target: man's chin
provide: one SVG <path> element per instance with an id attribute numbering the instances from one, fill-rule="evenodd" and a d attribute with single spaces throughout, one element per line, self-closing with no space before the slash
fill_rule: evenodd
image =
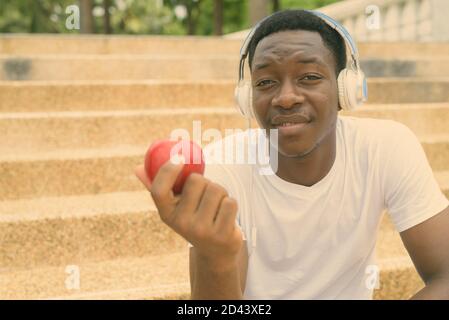
<path id="1" fill-rule="evenodd" d="M 280 145 L 278 149 L 279 154 L 284 157 L 291 158 L 302 158 L 306 156 L 312 152 L 313 151 L 313 147 L 309 147 L 309 148 L 302 146 L 286 146 Z"/>

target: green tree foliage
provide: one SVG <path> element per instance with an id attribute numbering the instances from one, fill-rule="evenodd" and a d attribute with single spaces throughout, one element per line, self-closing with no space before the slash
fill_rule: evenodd
<path id="1" fill-rule="evenodd" d="M 110 9 L 112 33 L 131 34 L 183 34 L 183 28 L 180 22 L 178 22 L 171 8 L 167 6 L 159 6 L 157 1 L 147 1 L 125 0 L 112 2 Z"/>
<path id="2" fill-rule="evenodd" d="M 60 24 L 61 18 L 65 18 L 65 9 L 68 5 L 73 4 L 73 1 L 67 0 L 0 0 L 0 32 L 19 32 L 42 33 L 66 32 L 65 21 Z"/>
<path id="3" fill-rule="evenodd" d="M 203 35 L 212 35 L 214 31 L 213 10 L 213 0 L 110 0 L 109 10 L 111 34 L 159 34 L 182 35 L 188 34 Z M 65 26 L 67 15 L 64 10 L 70 5 L 78 4 L 78 0 L 0 0 L 0 32 L 5 33 L 15 32 L 28 33 L 78 33 L 80 30 L 68 30 Z M 230 33 L 249 28 L 248 7 L 248 0 L 223 0 L 223 34 Z M 337 1 L 339 0 L 278 0 L 280 9 L 293 8 L 301 8 L 314 9 Z M 105 32 L 104 11 L 104 0 L 91 0 L 93 5 L 94 23 L 94 30 L 98 33 Z M 188 15 L 183 18 L 179 13 L 183 13 L 182 6 Z"/>
<path id="4" fill-rule="evenodd" d="M 286 8 L 293 8 L 310 9 L 314 9 L 322 7 L 339 1 L 340 0 L 281 0 L 281 8 L 285 9 Z"/>

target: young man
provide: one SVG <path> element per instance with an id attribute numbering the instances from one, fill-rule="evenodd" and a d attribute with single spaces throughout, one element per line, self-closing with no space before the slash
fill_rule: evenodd
<path id="1" fill-rule="evenodd" d="M 274 175 L 257 175 L 257 165 L 206 165 L 205 177 L 195 174 L 189 176 L 181 196 L 174 196 L 171 189 L 182 166 L 169 163 L 163 166 L 150 186 L 141 166 L 135 173 L 149 189 L 163 221 L 193 245 L 190 252 L 192 299 L 371 299 L 373 289 L 366 285 L 367 267 L 375 265 L 374 252 L 382 210 L 387 209 L 426 286 L 414 298 L 449 298 L 449 203 L 439 189 L 420 143 L 408 128 L 394 121 L 337 116 L 340 109 L 337 81 L 338 74 L 346 65 L 345 43 L 341 36 L 320 18 L 309 12 L 296 10 L 279 12 L 264 21 L 255 32 L 249 45 L 249 61 L 252 89 L 252 106 L 259 126 L 264 129 L 278 129 L 278 168 Z M 218 144 L 211 144 L 208 149 L 215 149 Z"/>

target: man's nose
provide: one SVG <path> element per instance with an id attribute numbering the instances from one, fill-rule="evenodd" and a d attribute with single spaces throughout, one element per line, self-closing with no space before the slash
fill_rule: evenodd
<path id="1" fill-rule="evenodd" d="M 304 102 L 304 96 L 299 87 L 295 85 L 292 81 L 284 81 L 280 86 L 278 90 L 272 101 L 272 105 L 276 107 L 277 106 L 284 108 L 290 108 L 296 104 L 300 104 Z"/>

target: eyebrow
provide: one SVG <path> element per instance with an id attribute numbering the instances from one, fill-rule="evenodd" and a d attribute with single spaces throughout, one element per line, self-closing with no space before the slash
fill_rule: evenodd
<path id="1" fill-rule="evenodd" d="M 309 64 L 317 64 L 321 66 L 325 66 L 324 65 L 321 60 L 315 57 L 311 57 L 309 58 L 303 58 L 296 61 L 296 63 Z M 268 67 L 271 63 L 271 61 L 269 62 L 263 62 L 255 65 L 255 70 L 259 70 Z M 271 60 L 272 60 L 273 59 L 268 59 Z"/>

